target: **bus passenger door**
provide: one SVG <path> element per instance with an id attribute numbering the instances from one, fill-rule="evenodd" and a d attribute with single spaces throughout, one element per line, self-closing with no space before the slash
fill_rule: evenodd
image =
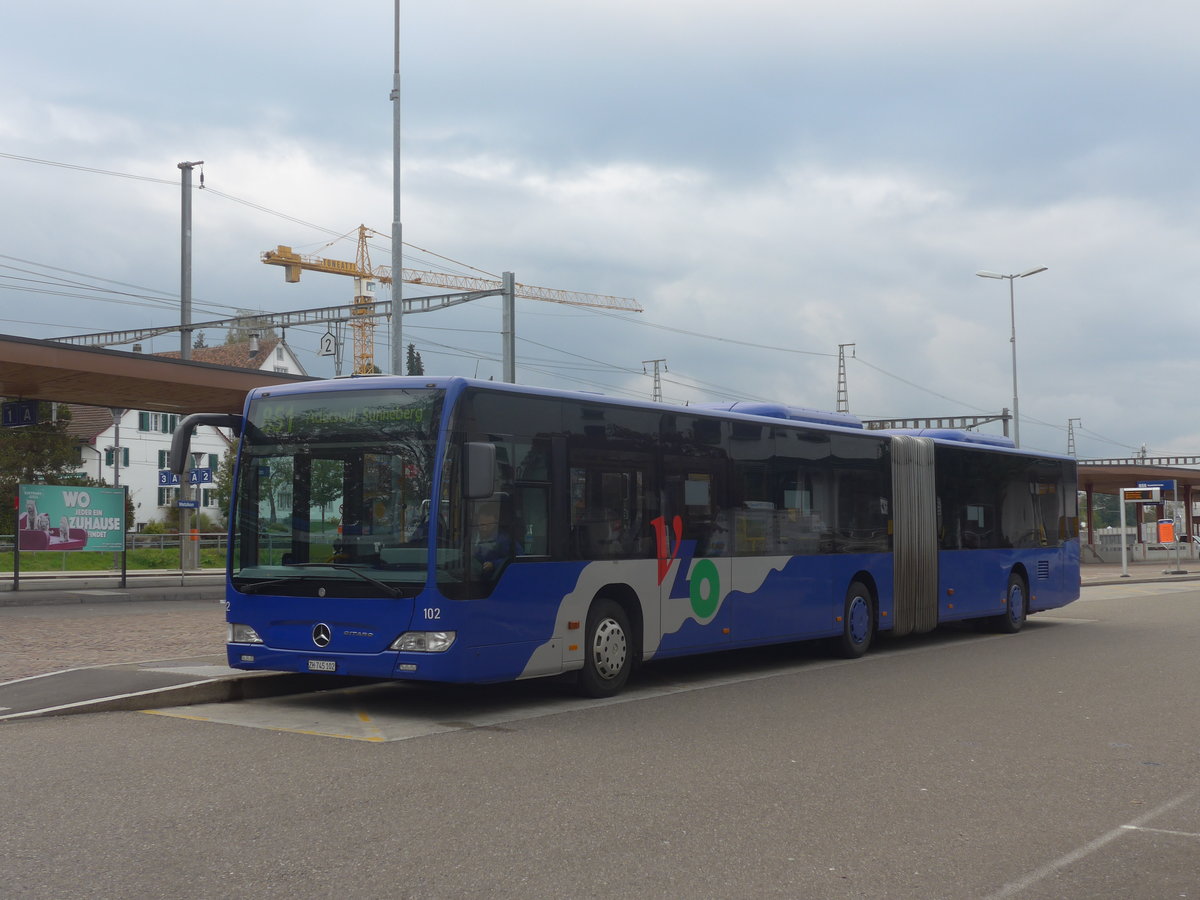
<path id="1" fill-rule="evenodd" d="M 732 585 L 733 571 L 731 523 L 727 521 L 722 501 L 725 493 L 725 469 L 723 460 L 667 457 L 664 484 L 664 515 L 655 525 L 661 601 L 662 650 L 707 648 L 720 649 L 730 643 L 733 612 L 728 597 Z"/>

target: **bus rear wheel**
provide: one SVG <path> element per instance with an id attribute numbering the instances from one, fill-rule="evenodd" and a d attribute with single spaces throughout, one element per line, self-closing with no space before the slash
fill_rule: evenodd
<path id="1" fill-rule="evenodd" d="M 613 696 L 621 690 L 627 681 L 633 666 L 633 653 L 629 620 L 625 610 L 613 600 L 601 597 L 594 601 L 588 614 L 585 635 L 585 661 L 578 677 L 578 688 L 584 696 L 596 698 Z"/>
<path id="2" fill-rule="evenodd" d="M 855 581 L 850 586 L 845 597 L 842 621 L 843 629 L 836 645 L 838 653 L 842 657 L 851 659 L 863 656 L 869 648 L 875 633 L 875 621 L 874 598 L 869 588 L 861 582 Z"/>
<path id="3" fill-rule="evenodd" d="M 994 617 L 990 620 L 993 630 L 1008 634 L 1015 634 L 1021 630 L 1026 620 L 1028 603 L 1028 592 L 1024 578 L 1019 574 L 1015 572 L 1009 576 L 1006 594 L 1006 605 L 1005 612 L 998 616 Z"/>

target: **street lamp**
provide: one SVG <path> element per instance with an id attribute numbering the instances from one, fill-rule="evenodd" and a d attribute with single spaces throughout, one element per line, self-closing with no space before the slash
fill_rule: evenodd
<path id="1" fill-rule="evenodd" d="M 1019 425 L 1019 413 L 1015 319 L 1015 304 L 1013 284 L 1015 279 L 1028 277 L 1046 271 L 1048 267 L 1042 266 L 1019 273 L 1005 275 L 986 271 L 980 271 L 976 273 L 978 277 L 997 279 L 1007 279 L 1010 283 L 1010 305 L 1012 360 L 1013 384 L 1013 408 L 1014 442 L 1016 447 L 1020 448 Z"/>

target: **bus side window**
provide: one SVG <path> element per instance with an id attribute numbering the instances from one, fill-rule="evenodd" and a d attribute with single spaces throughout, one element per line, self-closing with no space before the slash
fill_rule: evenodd
<path id="1" fill-rule="evenodd" d="M 571 510 L 571 553 L 581 559 L 644 558 L 654 551 L 649 536 L 651 529 L 646 500 L 648 479 L 644 471 L 634 468 L 618 470 L 605 467 L 601 464 L 594 467 L 574 466 L 570 472 L 572 505 Z"/>

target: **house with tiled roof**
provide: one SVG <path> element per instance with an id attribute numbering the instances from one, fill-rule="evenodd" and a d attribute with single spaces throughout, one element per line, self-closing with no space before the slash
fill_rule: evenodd
<path id="1" fill-rule="evenodd" d="M 67 430 L 79 440 L 81 449 L 81 473 L 111 485 L 128 485 L 134 512 L 133 530 L 142 530 L 149 522 L 164 520 L 179 499 L 180 487 L 160 484 L 159 472 L 167 468 L 167 458 L 172 436 L 179 419 L 179 415 L 131 409 L 114 412 L 106 407 L 70 405 L 71 419 Z M 192 349 L 192 361 L 303 376 L 307 374 L 284 340 L 270 336 L 255 341 Z M 201 468 L 212 468 L 214 476 L 223 456 L 234 446 L 234 440 L 227 429 L 202 427 L 195 432 L 191 442 L 191 452 L 201 454 Z M 220 519 L 214 484 L 201 484 L 192 494 L 199 502 L 199 511 L 216 520 Z M 179 358 L 179 351 L 154 355 Z"/>
<path id="2" fill-rule="evenodd" d="M 210 347 L 194 348 L 191 352 L 192 361 L 288 374 L 303 375 L 307 374 L 284 340 L 276 337 L 267 337 L 246 342 L 226 344 Z M 180 358 L 179 350 L 154 355 L 170 358 Z"/>

